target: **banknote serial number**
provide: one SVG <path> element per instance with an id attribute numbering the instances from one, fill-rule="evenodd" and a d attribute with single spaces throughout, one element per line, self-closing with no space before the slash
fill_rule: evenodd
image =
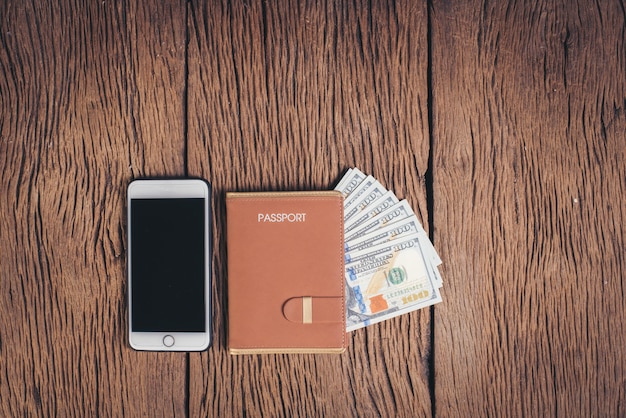
<path id="1" fill-rule="evenodd" d="M 306 213 L 258 213 L 258 223 L 278 223 L 287 222 L 291 223 L 298 222 L 306 222 Z"/>

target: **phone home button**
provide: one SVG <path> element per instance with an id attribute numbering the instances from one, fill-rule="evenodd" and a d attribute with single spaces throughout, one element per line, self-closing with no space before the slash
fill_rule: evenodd
<path id="1" fill-rule="evenodd" d="M 170 347 L 174 345 L 175 340 L 174 339 L 171 335 L 166 335 L 163 339 L 163 343 L 166 347 Z"/>

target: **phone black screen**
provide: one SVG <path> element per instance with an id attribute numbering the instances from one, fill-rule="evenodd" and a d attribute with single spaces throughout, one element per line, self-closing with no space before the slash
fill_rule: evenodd
<path id="1" fill-rule="evenodd" d="M 134 332 L 205 332 L 205 245 L 204 234 L 205 228 L 204 207 L 205 201 L 201 198 L 178 198 L 174 199 L 131 199 L 131 266 L 132 328 Z"/>

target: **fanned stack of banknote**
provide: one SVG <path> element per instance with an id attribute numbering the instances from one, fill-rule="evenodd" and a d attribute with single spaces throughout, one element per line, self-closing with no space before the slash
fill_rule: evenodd
<path id="1" fill-rule="evenodd" d="M 422 226 L 406 200 L 399 200 L 393 192 L 387 190 L 373 177 L 353 168 L 348 171 L 334 189 L 344 194 L 345 262 L 347 331 L 352 331 L 396 316 L 441 302 L 440 289 L 442 285 L 442 279 L 437 267 L 441 264 L 441 260 Z"/>

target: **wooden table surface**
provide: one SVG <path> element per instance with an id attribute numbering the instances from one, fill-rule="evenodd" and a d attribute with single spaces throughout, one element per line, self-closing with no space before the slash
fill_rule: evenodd
<path id="1" fill-rule="evenodd" d="M 626 416 L 626 6 L 623 0 L 534 2 L 470 1 L 313 2 L 77 1 L 54 2 L 9 0 L 0 5 L 0 416 L 350 416 L 455 417 L 514 416 L 605 417 Z M 444 303 L 348 334 L 349 348 L 343 355 L 272 355 L 231 357 L 226 350 L 225 191 L 329 189 L 353 165 L 373 175 L 413 206 L 443 259 Z M 125 192 L 132 178 L 168 176 L 203 177 L 214 185 L 213 255 L 214 345 L 204 353 L 149 353 L 132 351 L 127 338 Z"/>

